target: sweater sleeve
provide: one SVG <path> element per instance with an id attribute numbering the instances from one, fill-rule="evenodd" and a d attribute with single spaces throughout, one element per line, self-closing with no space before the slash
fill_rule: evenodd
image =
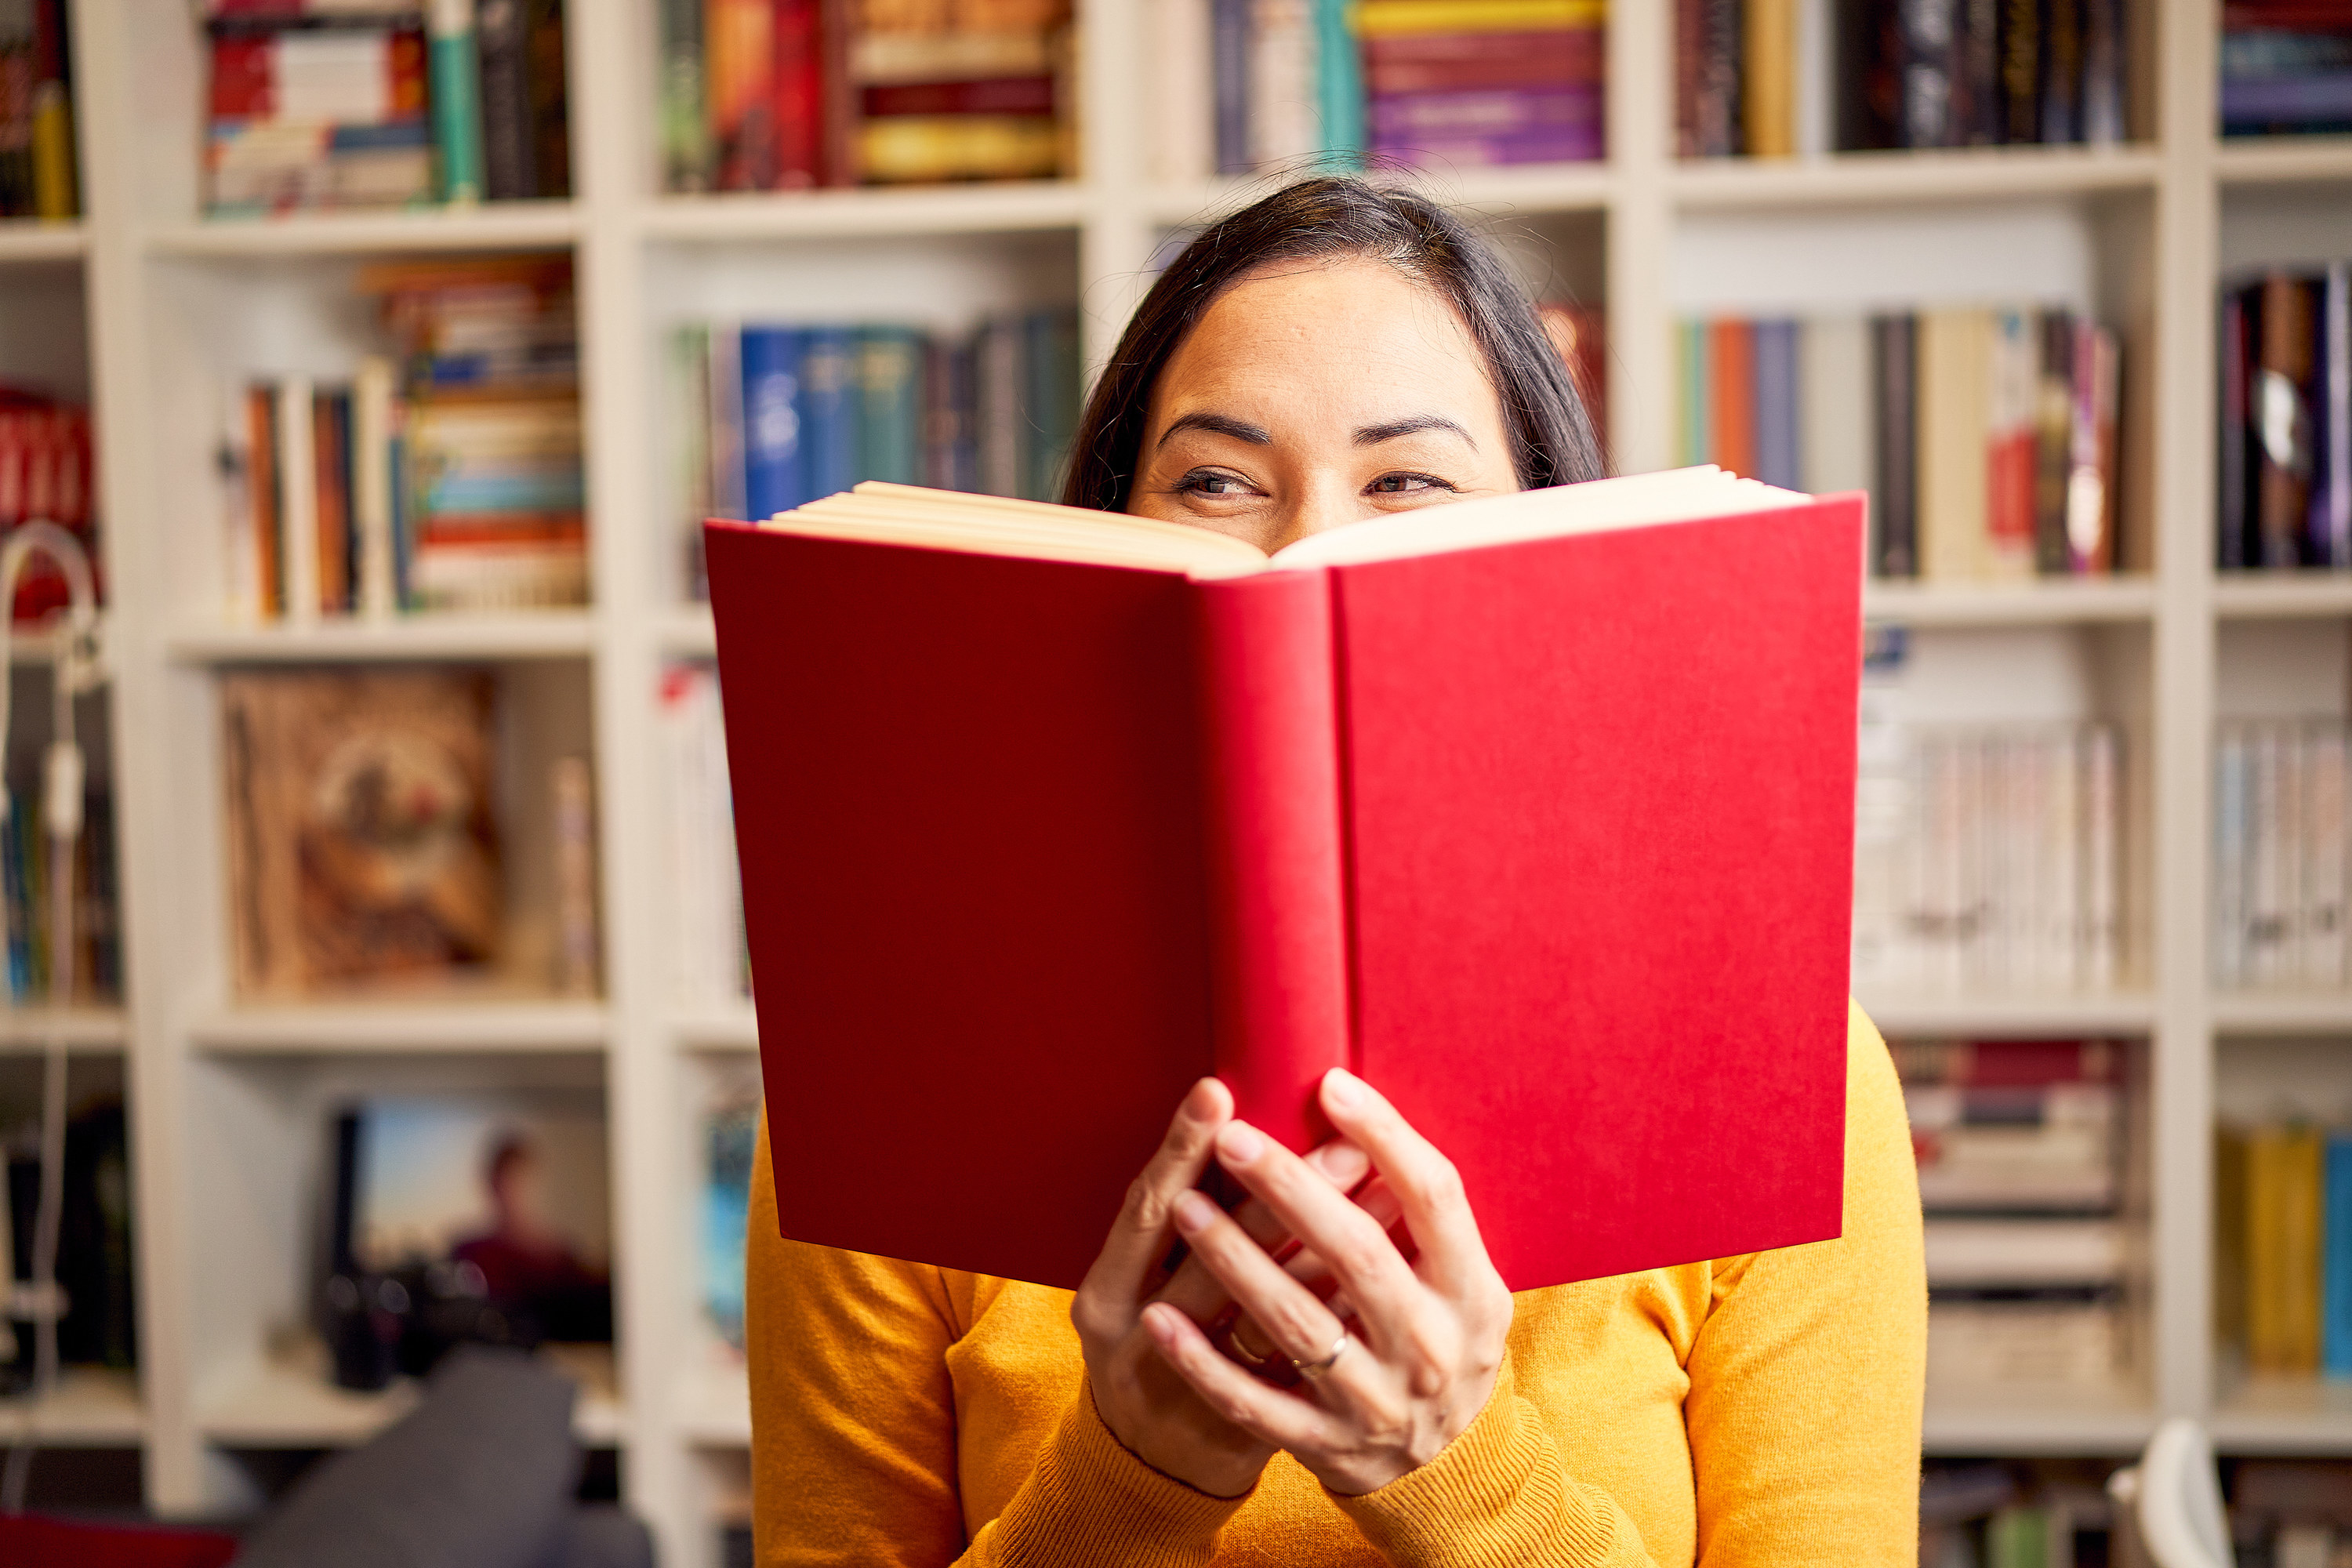
<path id="1" fill-rule="evenodd" d="M 1927 1307 L 1921 1214 L 1905 1106 L 1888 1052 L 1876 1029 L 1856 1006 L 1850 1011 L 1843 1226 L 1840 1239 L 1722 1260 L 1716 1265 L 1712 1305 L 1689 1357 L 1685 1415 L 1696 1472 L 1700 1568 L 1745 1568 L 1745 1564 L 1908 1564 L 1915 1562 Z"/>
<path id="2" fill-rule="evenodd" d="M 956 1405 L 946 1352 L 967 1327 L 940 1269 L 782 1239 L 763 1117 L 754 1163 L 747 1244 L 747 1352 L 751 1394 L 754 1552 L 761 1568 L 1057 1568 L 1063 1564 L 1196 1568 L 1211 1559 L 1218 1533 L 1244 1500 L 1212 1498 L 1155 1471 L 1128 1452 L 1102 1424 L 1083 1385 L 1002 1514 L 966 1542 L 958 1482 Z"/>

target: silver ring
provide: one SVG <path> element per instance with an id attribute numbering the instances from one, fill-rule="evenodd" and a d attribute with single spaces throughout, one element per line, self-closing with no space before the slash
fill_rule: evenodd
<path id="1" fill-rule="evenodd" d="M 1343 1327 L 1330 1352 L 1324 1357 L 1317 1361 L 1306 1362 L 1291 1359 L 1291 1364 L 1301 1376 L 1310 1380 L 1317 1380 L 1328 1374 L 1352 1342 L 1352 1335 Z"/>

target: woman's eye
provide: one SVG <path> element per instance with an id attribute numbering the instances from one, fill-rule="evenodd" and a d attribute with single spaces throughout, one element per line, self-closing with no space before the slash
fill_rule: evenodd
<path id="1" fill-rule="evenodd" d="M 1412 493 L 1431 489 L 1454 489 L 1453 486 L 1434 476 L 1417 473 L 1394 473 L 1381 476 L 1367 487 L 1368 493 L 1385 494 Z"/>
<path id="2" fill-rule="evenodd" d="M 1239 496 L 1248 493 L 1250 487 L 1245 480 L 1233 474 L 1206 470 L 1194 470 L 1182 477 L 1174 487 L 1179 492 L 1212 496 Z"/>

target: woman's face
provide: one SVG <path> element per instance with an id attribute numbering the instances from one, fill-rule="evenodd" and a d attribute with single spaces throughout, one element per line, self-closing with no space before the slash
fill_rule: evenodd
<path id="1" fill-rule="evenodd" d="M 1281 266 L 1247 276 L 1213 301 L 1162 371 L 1154 388 L 1129 512 L 1226 531 L 1270 552 L 1303 537 L 1366 518 L 1518 489 L 1497 397 L 1477 349 L 1451 307 L 1435 292 L 1377 261 L 1353 259 Z"/>

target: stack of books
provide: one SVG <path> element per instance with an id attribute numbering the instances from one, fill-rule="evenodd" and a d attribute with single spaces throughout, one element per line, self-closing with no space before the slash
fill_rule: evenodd
<path id="1" fill-rule="evenodd" d="M 896 322 L 854 325 L 688 324 L 673 331 L 668 359 L 673 405 L 683 412 L 679 440 L 680 519 L 688 533 L 689 572 L 698 581 L 700 525 L 707 518 L 763 519 L 870 479 L 1036 500 L 1056 499 L 1080 411 L 1077 322 L 1075 311 L 1047 310 L 989 319 L 969 336 L 937 334 Z"/>
<path id="2" fill-rule="evenodd" d="M 53 964 L 50 889 L 58 868 L 40 810 L 16 809 L 0 822 L 0 905 L 5 907 L 5 1003 L 15 1006 L 36 1007 L 49 1005 Z M 85 791 L 83 831 L 77 840 L 69 873 L 74 895 L 72 1002 L 80 1005 L 118 1005 L 121 999 L 121 929 L 110 792 L 99 783 Z M 37 771 L 28 769 L 9 782 L 15 801 L 30 804 L 42 798 Z"/>
<path id="3" fill-rule="evenodd" d="M 104 586 L 97 539 L 95 471 L 90 416 L 87 406 L 0 383 L 0 537 L 25 522 L 42 520 L 63 527 L 85 546 L 102 597 Z M 45 554 L 29 559 L 16 590 L 12 617 L 18 622 L 38 621 L 68 604 L 67 580 Z"/>
<path id="4" fill-rule="evenodd" d="M 1524 0 L 1368 0 L 1357 8 L 1363 49 L 1369 150 L 1381 163 L 1444 168 L 1598 160 L 1606 153 L 1602 99 L 1605 4 L 1530 4 Z"/>
<path id="5" fill-rule="evenodd" d="M 1916 724 L 1906 719 L 1903 671 L 1908 643 L 1899 628 L 1874 630 L 1863 686 L 1857 784 L 1853 974 L 1856 988 L 1876 994 L 2053 994 L 2105 991 L 2116 983 L 2120 963 L 2121 746 L 2114 728 L 2098 724 L 2032 724 L 1981 728 Z"/>
<path id="6" fill-rule="evenodd" d="M 2304 566 L 2352 569 L 2352 264 L 2338 262 L 2318 272 L 2274 271 L 2224 289 L 2221 315 L 2221 428 L 2217 559 L 2222 568 Z"/>
<path id="7" fill-rule="evenodd" d="M 210 45 L 209 121 L 205 163 L 207 211 L 217 216 L 309 208 L 382 208 L 446 202 L 562 196 L 570 190 L 563 26 L 560 0 L 386 0 L 355 7 L 310 0 L 212 0 L 205 16 Z"/>
<path id="8" fill-rule="evenodd" d="M 71 91 L 69 0 L 17 0 L 0 10 L 0 218 L 32 217 L 52 220 L 70 219 L 79 212 Z"/>
<path id="9" fill-rule="evenodd" d="M 2246 1367 L 2261 1373 L 2352 1375 L 2352 1131 L 2288 1122 L 2222 1128 L 2217 1150 L 2217 1326 L 2223 1343 L 2242 1352 Z"/>
<path id="10" fill-rule="evenodd" d="M 2215 984 L 2229 988 L 2340 989 L 2346 983 L 2347 737 L 2342 721 L 2224 723 L 2216 752 L 2213 969 Z"/>
<path id="11" fill-rule="evenodd" d="M 741 894 L 717 670 L 708 664 L 682 663 L 664 671 L 658 693 L 658 717 L 670 837 L 670 882 L 677 903 L 669 925 L 676 935 L 674 988 L 679 1005 L 708 1011 L 743 1002 L 751 994 Z"/>
<path id="12" fill-rule="evenodd" d="M 2220 115 L 2225 136 L 2352 132 L 2352 13 L 2335 0 L 2227 0 L 2221 10 Z"/>
<path id="13" fill-rule="evenodd" d="M 2234 1462 L 2229 1516 L 2240 1559 L 2271 1568 L 2336 1568 L 2352 1547 L 2352 1463 L 2340 1459 L 2247 1458 Z"/>
<path id="14" fill-rule="evenodd" d="M 2126 7 L 2122 0 L 1864 0 L 1846 5 L 1825 0 L 1676 0 L 1678 146 L 1683 157 L 1811 155 L 1830 151 L 2121 142 L 2125 135 Z"/>
<path id="15" fill-rule="evenodd" d="M 2117 568 L 2117 445 L 2120 359 L 2115 332 L 2063 309 L 1950 309 L 1873 318 L 1685 321 L 1681 329 L 1682 447 L 1685 462 L 1711 461 L 1754 478 L 1822 493 L 1864 488 L 1874 494 L 1871 569 L 1879 577 L 1955 581 L 2109 573 Z"/>
<path id="16" fill-rule="evenodd" d="M 571 262 L 565 256 L 378 264 L 362 270 L 357 288 L 380 298 L 387 328 L 399 346 L 404 405 L 400 438 L 401 529 L 396 538 L 403 605 L 413 609 L 509 609 L 583 605 L 588 591 L 575 314 Z"/>
<path id="17" fill-rule="evenodd" d="M 658 8 L 662 58 L 659 117 L 666 184 L 674 192 L 740 191 L 1070 175 L 1076 168 L 1070 66 L 1073 25 L 1067 0 L 664 0 Z"/>
<path id="18" fill-rule="evenodd" d="M 1893 1047 L 1912 1129 L 1923 1209 L 1930 1302 L 1927 1360 L 1929 1386 L 1982 1395 L 1989 1384 L 2097 1394 L 2114 1389 L 2130 1352 L 2122 1305 L 2128 1249 L 2119 1212 L 2124 1168 L 2121 1048 L 2105 1041 L 1898 1041 Z"/>

